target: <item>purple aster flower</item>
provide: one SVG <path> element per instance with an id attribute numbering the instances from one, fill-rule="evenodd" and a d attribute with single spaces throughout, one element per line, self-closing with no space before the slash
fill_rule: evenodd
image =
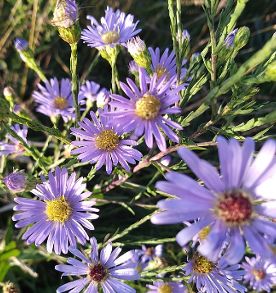
<path id="1" fill-rule="evenodd" d="M 97 99 L 97 95 L 99 94 L 100 86 L 100 85 L 92 81 L 86 81 L 86 83 L 81 86 L 80 89 L 78 97 L 79 102 L 85 103 L 84 99 L 87 99 L 87 101 L 92 102 L 96 101 Z"/>
<path id="2" fill-rule="evenodd" d="M 9 190 L 15 193 L 23 192 L 24 191 L 28 191 L 34 188 L 36 184 L 36 179 L 32 175 L 24 173 L 23 171 L 17 171 L 17 170 L 12 173 L 11 173 L 2 180 L 5 184 Z"/>
<path id="3" fill-rule="evenodd" d="M 70 79 L 62 79 L 60 87 L 57 78 L 52 78 L 54 79 L 50 79 L 50 82 L 46 81 L 45 83 L 45 87 L 39 84 L 37 85 L 40 91 L 34 91 L 33 96 L 37 103 L 41 104 L 37 109 L 37 111 L 42 113 L 50 117 L 54 117 L 60 115 L 61 115 L 64 121 L 68 123 L 68 119 L 74 119 L 75 117 L 73 102 L 73 95 L 71 90 L 72 86 Z M 79 103 L 81 100 L 79 98 Z"/>
<path id="4" fill-rule="evenodd" d="M 148 262 L 153 260 L 157 257 L 161 257 L 161 256 L 163 252 L 163 244 L 160 244 L 155 247 L 150 247 L 148 248 L 144 245 L 142 245 L 142 250 L 136 250 L 136 251 L 139 255 L 141 257 L 141 261 L 144 262 Z"/>
<path id="5" fill-rule="evenodd" d="M 191 260 L 189 260 L 186 266 L 182 268 L 186 276 L 191 275 L 188 283 L 193 282 L 199 292 L 210 293 L 225 293 L 246 292 L 247 290 L 246 288 L 238 283 L 237 280 L 241 280 L 246 271 L 242 270 L 239 270 L 240 266 L 239 265 L 235 265 L 228 267 L 226 263 L 222 258 L 217 264 L 210 261 L 208 259 L 196 252 Z"/>
<path id="6" fill-rule="evenodd" d="M 245 262 L 242 263 L 242 267 L 244 268 L 247 273 L 245 274 L 244 279 L 245 283 L 250 282 L 250 287 L 251 287 L 258 292 L 264 290 L 269 293 L 274 284 L 275 286 L 276 284 L 276 265 L 274 261 L 270 260 L 266 260 L 262 258 L 259 256 L 250 259 L 247 257 L 245 257 L 247 263 Z"/>
<path id="7" fill-rule="evenodd" d="M 73 26 L 78 19 L 78 8 L 75 1 L 73 0 L 58 0 L 55 8 L 54 13 L 53 19 L 51 22 L 53 26 L 55 26 L 65 28 L 69 28 Z"/>
<path id="8" fill-rule="evenodd" d="M 111 97 L 116 101 L 110 102 L 111 105 L 117 108 L 116 110 L 104 115 L 112 116 L 110 123 L 114 126 L 120 125 L 127 132 L 134 130 L 134 135 L 138 137 L 142 136 L 145 132 L 145 140 L 146 144 L 149 148 L 153 148 L 153 137 L 155 137 L 158 146 L 161 151 L 166 151 L 166 142 L 161 130 L 174 142 L 179 142 L 179 138 L 167 125 L 173 128 L 181 130 L 182 128 L 179 124 L 164 117 L 165 114 L 174 114 L 178 113 L 182 110 L 177 107 L 168 107 L 179 101 L 180 97 L 179 92 L 184 88 L 184 84 L 179 86 L 173 90 L 170 89 L 172 84 L 175 83 L 176 76 L 165 82 L 166 77 L 164 74 L 158 81 L 155 73 L 148 85 L 146 81 L 149 77 L 144 69 L 140 68 L 139 71 L 140 91 L 131 79 L 127 78 L 128 85 L 120 81 L 121 88 L 129 98 L 128 99 L 116 94 L 112 94 Z"/>
<path id="9" fill-rule="evenodd" d="M 14 45 L 17 51 L 24 51 L 29 47 L 28 43 L 25 39 L 21 38 L 17 38 L 16 40 L 15 38 Z"/>
<path id="10" fill-rule="evenodd" d="M 144 261 L 141 257 L 141 250 L 137 249 L 135 249 L 134 251 L 133 249 L 133 254 L 131 258 L 127 261 L 127 263 L 132 262 L 130 263 L 135 263 L 137 264 L 136 269 L 137 269 L 139 273 L 145 269 L 148 265 L 149 263 L 148 261 Z"/>
<path id="11" fill-rule="evenodd" d="M 187 292 L 187 287 L 180 283 L 176 282 L 171 282 L 157 281 L 153 281 L 153 285 L 146 285 L 150 290 L 146 292 L 149 293 L 182 293 Z"/>
<path id="12" fill-rule="evenodd" d="M 141 31 L 141 29 L 135 30 L 136 27 L 139 21 L 134 24 L 133 22 L 134 16 L 129 14 L 127 15 L 119 10 L 113 11 L 112 7 L 107 7 L 105 13 L 105 17 L 101 17 L 101 25 L 97 22 L 95 18 L 91 16 L 86 17 L 91 20 L 91 26 L 89 26 L 84 31 L 83 29 L 81 39 L 91 47 L 96 47 L 109 45 L 112 49 L 116 44 L 121 44 L 125 45 L 126 41 L 127 41 Z"/>
<path id="13" fill-rule="evenodd" d="M 129 251 L 118 257 L 122 249 L 118 247 L 112 251 L 112 244 L 110 241 L 103 249 L 102 248 L 99 259 L 98 254 L 97 241 L 95 237 L 90 238 L 91 250 L 90 260 L 78 250 L 73 247 L 69 247 L 69 251 L 81 260 L 69 257 L 67 261 L 70 265 L 58 265 L 54 268 L 58 271 L 63 272 L 62 276 L 74 276 L 85 275 L 85 277 L 68 283 L 58 288 L 56 293 L 59 293 L 71 290 L 76 293 L 81 292 L 86 287 L 85 292 L 97 293 L 99 285 L 100 285 L 105 293 L 134 293 L 137 291 L 119 280 L 136 280 L 140 278 L 140 276 L 136 268 L 137 264 L 135 263 L 126 263 L 132 256 L 132 251 Z"/>
<path id="14" fill-rule="evenodd" d="M 76 246 L 76 237 L 81 244 L 85 244 L 89 238 L 83 227 L 94 231 L 94 227 L 89 220 L 99 218 L 94 212 L 98 212 L 98 208 L 90 208 L 96 203 L 92 200 L 86 201 L 82 201 L 91 195 L 91 192 L 82 192 L 86 189 L 86 184 L 82 184 L 83 179 L 82 177 L 75 181 L 76 174 L 74 171 L 68 179 L 68 173 L 64 167 L 61 171 L 58 166 L 55 170 L 55 176 L 49 171 L 49 182 L 41 175 L 42 184 L 38 184 L 31 192 L 42 200 L 31 199 L 18 197 L 14 200 L 19 204 L 13 208 L 16 211 L 24 211 L 21 213 L 15 214 L 12 219 L 19 222 L 15 225 L 18 229 L 33 224 L 23 235 L 21 239 L 27 239 L 27 244 L 35 243 L 36 246 L 40 245 L 48 236 L 47 245 L 47 250 L 50 254 L 54 248 L 55 254 L 68 253 L 68 239 L 71 246 Z"/>
<path id="15" fill-rule="evenodd" d="M 237 28 L 231 32 L 226 38 L 224 41 L 225 46 L 226 44 L 227 49 L 231 49 L 233 47 L 233 43 L 235 36 L 238 31 L 239 28 Z"/>
<path id="16" fill-rule="evenodd" d="M 198 252 L 213 261 L 216 261 L 226 240 L 230 241 L 224 257 L 230 263 L 237 263 L 242 259 L 245 249 L 245 239 L 253 252 L 269 256 L 273 253 L 269 248 L 269 243 L 264 234 L 274 239 L 276 235 L 276 224 L 266 217 L 276 218 L 276 201 L 269 201 L 275 189 L 269 179 L 275 172 L 275 158 L 276 144 L 274 140 L 268 140 L 264 145 L 254 160 L 254 139 L 246 138 L 242 147 L 236 139 L 227 140 L 221 136 L 217 138 L 219 156 L 221 167 L 221 174 L 208 162 L 200 159 L 191 151 L 185 148 L 179 149 L 178 153 L 181 157 L 193 171 L 204 183 L 204 187 L 186 175 L 175 172 L 167 173 L 166 177 L 168 181 L 157 182 L 156 188 L 163 192 L 175 195 L 176 199 L 158 201 L 158 207 L 164 211 L 152 216 L 151 221 L 155 224 L 170 224 L 193 220 L 199 218 L 197 222 L 179 232 L 176 237 L 177 242 L 182 246 L 186 245 L 192 238 L 204 228 L 209 226 L 210 230 L 206 238 L 198 247 Z"/>
<path id="17" fill-rule="evenodd" d="M 7 136 L 11 143 L 1 142 L 0 143 L 0 156 L 4 155 L 15 154 L 20 155 L 24 154 L 25 150 L 25 149 L 20 142 L 9 134 Z M 29 146 L 29 142 L 27 140 L 27 135 L 28 129 L 26 125 L 22 125 L 22 129 L 21 129 L 19 124 L 15 124 L 15 125 L 10 127 L 13 131 L 17 133 L 18 137 L 19 135 Z"/>
<path id="18" fill-rule="evenodd" d="M 152 62 L 151 68 L 154 73 L 157 73 L 157 77 L 158 79 L 164 75 L 166 75 L 166 80 L 168 80 L 176 76 L 176 69 L 177 69 L 175 52 L 173 50 L 169 55 L 169 49 L 167 48 L 162 55 L 161 57 L 160 54 L 160 49 L 156 48 L 154 52 L 153 48 L 149 47 L 149 51 L 151 56 Z M 186 74 L 187 70 L 186 68 L 182 68 L 181 71 L 180 80 L 183 79 Z M 182 62 L 182 66 L 186 64 L 187 60 L 185 58 Z M 189 83 L 182 84 L 186 86 L 189 85 L 187 84 Z"/>
<path id="19" fill-rule="evenodd" d="M 83 119 L 83 122 L 78 123 L 83 130 L 72 127 L 72 134 L 83 139 L 82 141 L 73 141 L 72 144 L 79 147 L 71 152 L 72 155 L 79 154 L 78 158 L 83 162 L 89 162 L 93 164 L 97 162 L 96 167 L 97 170 L 101 168 L 105 162 L 106 165 L 106 170 L 109 175 L 112 171 L 112 165 L 116 166 L 119 162 L 123 168 L 129 172 L 130 170 L 128 163 L 135 164 L 135 160 L 140 161 L 143 155 L 138 151 L 129 146 L 137 145 L 137 142 L 130 140 L 124 140 L 119 138 L 125 133 L 116 126 L 108 126 L 109 117 L 105 117 L 101 114 L 108 112 L 108 108 L 106 105 L 104 109 L 98 108 L 100 119 L 97 118 L 94 112 L 90 112 L 93 122 L 86 118 Z"/>

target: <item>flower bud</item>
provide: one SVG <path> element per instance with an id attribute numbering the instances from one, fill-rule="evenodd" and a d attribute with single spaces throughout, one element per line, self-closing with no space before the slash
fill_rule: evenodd
<path id="1" fill-rule="evenodd" d="M 25 39 L 21 38 L 17 38 L 14 42 L 15 47 L 17 51 L 25 51 L 27 50 L 29 46 L 28 47 L 28 43 Z"/>
<path id="2" fill-rule="evenodd" d="M 131 60 L 128 66 L 130 74 L 131 73 L 136 77 L 140 76 L 139 75 L 139 68 L 137 64 L 133 59 L 132 62 Z"/>
<path id="3" fill-rule="evenodd" d="M 108 103 L 110 99 L 110 92 L 105 89 L 101 90 L 97 96 L 97 107 L 100 108 L 104 108 L 104 105 L 108 104 Z"/>
<path id="4" fill-rule="evenodd" d="M 17 193 L 21 192 L 28 191 L 32 190 L 36 185 L 36 178 L 31 175 L 27 174 L 22 171 L 19 171 L 15 170 L 15 171 L 7 176 L 2 180 L 10 191 Z"/>
<path id="5" fill-rule="evenodd" d="M 234 39 L 239 29 L 240 28 L 237 28 L 234 30 L 225 38 L 224 43 L 227 49 L 232 49 L 234 45 Z"/>
<path id="6" fill-rule="evenodd" d="M 171 156 L 167 155 L 165 156 L 160 160 L 161 164 L 167 167 L 168 166 L 169 166 L 171 160 Z"/>
<path id="7" fill-rule="evenodd" d="M 245 46 L 248 42 L 250 35 L 250 31 L 248 27 L 242 27 L 240 28 L 239 28 L 234 39 L 234 46 L 236 50 L 239 50 Z"/>
<path id="8" fill-rule="evenodd" d="M 73 44 L 78 42 L 80 38 L 81 33 L 81 29 L 78 22 L 78 8 L 74 0 L 58 0 L 57 2 L 52 21 L 51 20 L 52 25 L 57 27 L 61 38 L 66 42 L 70 44 Z"/>
<path id="9" fill-rule="evenodd" d="M 141 67 L 147 70 L 150 70 L 151 68 L 151 57 L 146 45 L 143 40 L 141 40 L 139 36 L 135 38 L 133 38 L 127 42 L 127 47 L 128 51 L 135 61 L 139 67 Z"/>
<path id="10" fill-rule="evenodd" d="M 265 78 L 269 81 L 276 81 L 276 61 L 274 61 L 270 63 L 267 67 L 264 73 L 265 74 Z"/>

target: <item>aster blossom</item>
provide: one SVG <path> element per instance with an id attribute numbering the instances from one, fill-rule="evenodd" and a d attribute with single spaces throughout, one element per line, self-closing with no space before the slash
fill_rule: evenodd
<path id="1" fill-rule="evenodd" d="M 63 118 L 64 122 L 68 122 L 69 119 L 75 119 L 73 96 L 71 89 L 72 87 L 71 81 L 68 79 L 62 79 L 60 86 L 57 78 L 52 78 L 49 82 L 45 80 L 45 87 L 39 84 L 37 86 L 40 91 L 34 91 L 33 96 L 35 101 L 41 105 L 35 110 L 41 113 L 50 117 L 55 117 L 60 115 Z"/>
<path id="2" fill-rule="evenodd" d="M 141 137 L 145 132 L 145 140 L 146 144 L 149 148 L 153 148 L 153 137 L 154 137 L 160 150 L 165 152 L 166 148 L 166 142 L 161 130 L 174 142 L 179 142 L 179 137 L 169 128 L 171 127 L 182 131 L 182 128 L 179 124 L 164 117 L 162 115 L 179 113 L 181 109 L 177 107 L 168 107 L 180 100 L 180 96 L 178 93 L 184 88 L 184 84 L 179 86 L 172 91 L 170 86 L 176 82 L 176 76 L 165 82 L 166 76 L 164 75 L 159 79 L 157 81 L 157 74 L 154 74 L 149 85 L 146 81 L 149 77 L 144 69 L 139 68 L 139 73 L 140 91 L 131 79 L 127 78 L 127 84 L 120 82 L 121 89 L 125 92 L 129 99 L 128 99 L 116 94 L 111 94 L 111 99 L 116 100 L 108 103 L 116 108 L 116 111 L 105 114 L 113 118 L 109 123 L 114 126 L 119 125 L 123 128 L 125 132 L 129 132 L 133 130 L 136 137 Z"/>
<path id="3" fill-rule="evenodd" d="M 237 281 L 241 280 L 246 271 L 240 269 L 240 265 L 227 266 L 227 264 L 222 257 L 218 263 L 214 263 L 210 261 L 206 258 L 196 252 L 186 265 L 182 268 L 186 276 L 190 276 L 189 283 L 193 282 L 199 292 L 210 293 L 227 293 L 246 292 L 247 290 L 244 286 L 240 285 Z"/>
<path id="4" fill-rule="evenodd" d="M 24 154 L 25 150 L 20 141 L 8 134 L 7 136 L 10 141 L 10 143 L 2 142 L 0 142 L 0 156 L 4 155 L 15 154 L 20 155 Z M 15 124 L 15 125 L 10 127 L 11 131 L 12 130 L 26 142 L 27 145 L 31 144 L 27 141 L 27 137 L 28 129 L 26 125 L 22 125 L 22 129 L 21 129 L 19 124 Z"/>
<path id="5" fill-rule="evenodd" d="M 97 95 L 103 90 L 100 90 L 100 85 L 95 82 L 91 81 L 86 81 L 80 88 L 79 94 L 78 97 L 79 103 L 85 103 L 84 99 L 87 99 L 87 102 L 93 102 L 97 100 Z"/>
<path id="6" fill-rule="evenodd" d="M 104 293 L 134 293 L 137 291 L 119 280 L 136 280 L 141 277 L 136 269 L 137 263 L 126 263 L 132 256 L 132 251 L 129 251 L 118 257 L 122 249 L 118 247 L 112 251 L 112 242 L 110 242 L 100 251 L 100 258 L 98 255 L 97 241 L 95 237 L 90 238 L 91 250 L 90 259 L 89 259 L 77 249 L 73 247 L 69 247 L 69 251 L 81 260 L 69 257 L 67 261 L 70 265 L 58 265 L 54 268 L 58 271 L 63 272 L 62 276 L 72 276 L 85 275 L 85 277 L 68 283 L 58 288 L 57 293 L 65 292 L 72 289 L 76 293 L 81 292 L 86 287 L 85 292 L 98 293 L 98 287 L 101 286 Z"/>
<path id="7" fill-rule="evenodd" d="M 32 175 L 28 174 L 21 170 L 22 171 L 15 170 L 15 171 L 6 176 L 2 181 L 4 182 L 7 188 L 11 191 L 15 193 L 23 192 L 24 191 L 28 191 L 34 188 L 36 184 L 36 179 Z"/>
<path id="8" fill-rule="evenodd" d="M 150 290 L 146 292 L 149 293 L 182 293 L 187 292 L 187 287 L 180 283 L 176 282 L 171 282 L 157 281 L 153 281 L 153 285 L 146 285 Z"/>
<path id="9" fill-rule="evenodd" d="M 269 248 L 269 241 L 263 235 L 276 239 L 276 224 L 267 218 L 276 218 L 276 204 L 273 185 L 270 179 L 275 172 L 275 160 L 276 142 L 268 139 L 254 160 L 254 139 L 246 138 L 242 146 L 234 139 L 227 140 L 219 135 L 217 139 L 221 174 L 208 162 L 200 159 L 191 151 L 185 148 L 178 149 L 178 154 L 203 182 L 204 186 L 199 185 L 196 181 L 186 175 L 174 172 L 165 175 L 168 181 L 157 182 L 156 186 L 158 190 L 175 195 L 176 199 L 158 201 L 158 207 L 164 211 L 152 216 L 151 221 L 155 224 L 168 224 L 179 223 L 199 218 L 197 222 L 179 232 L 175 238 L 180 246 L 184 246 L 198 233 L 204 228 L 209 227 L 206 239 L 202 241 L 198 248 L 199 253 L 213 261 L 217 260 L 227 239 L 229 245 L 224 256 L 229 263 L 238 263 L 244 255 L 246 240 L 252 251 L 258 254 L 269 256 L 273 253 Z"/>
<path id="10" fill-rule="evenodd" d="M 87 185 L 82 183 L 83 179 L 82 177 L 75 181 L 76 174 L 74 171 L 68 179 L 68 173 L 64 167 L 61 171 L 58 166 L 55 170 L 55 176 L 49 171 L 49 182 L 41 175 L 42 184 L 39 184 L 30 192 L 42 200 L 18 197 L 14 199 L 17 204 L 14 208 L 15 211 L 24 211 L 14 215 L 12 219 L 19 222 L 15 225 L 18 229 L 33 224 L 23 235 L 21 239 L 27 239 L 27 244 L 35 243 L 36 246 L 40 245 L 48 236 L 47 245 L 47 250 L 50 254 L 54 248 L 55 254 L 68 253 L 68 239 L 71 246 L 76 246 L 76 238 L 81 244 L 85 244 L 89 238 L 83 227 L 94 231 L 94 227 L 89 220 L 99 218 L 94 212 L 98 212 L 98 208 L 91 208 L 96 203 L 93 201 L 83 201 L 91 195 L 91 192 L 83 192 Z"/>
<path id="11" fill-rule="evenodd" d="M 250 287 L 257 291 L 258 292 L 262 292 L 260 291 L 264 290 L 269 293 L 274 284 L 275 286 L 276 284 L 276 267 L 275 262 L 269 259 L 264 259 L 258 255 L 259 256 L 251 258 L 245 257 L 246 262 L 243 262 L 241 266 L 243 267 L 246 272 L 244 276 L 244 282 L 247 283 L 249 282 Z"/>
<path id="12" fill-rule="evenodd" d="M 125 45 L 126 42 L 141 31 L 141 29 L 135 29 L 139 21 L 133 24 L 134 17 L 130 14 L 127 15 L 119 10 L 113 11 L 112 7 L 108 7 L 105 11 L 105 17 L 101 17 L 101 24 L 99 24 L 95 18 L 91 16 L 86 17 L 91 20 L 91 26 L 87 26 L 87 28 L 82 31 L 81 39 L 91 47 L 99 47 L 108 45 L 112 48 L 117 44 L 121 44 Z"/>
<path id="13" fill-rule="evenodd" d="M 71 134 L 84 140 L 78 141 L 73 141 L 72 145 L 80 147 L 71 151 L 72 155 L 78 154 L 78 158 L 83 162 L 89 162 L 93 164 L 97 162 L 96 167 L 97 170 L 101 168 L 105 163 L 107 172 L 109 175 L 112 171 L 112 165 L 117 166 L 118 162 L 126 171 L 130 171 L 129 163 L 134 164 L 142 159 L 142 154 L 137 150 L 130 147 L 137 145 L 136 141 L 128 139 L 126 140 L 120 138 L 125 132 L 116 126 L 108 126 L 109 118 L 101 115 L 108 112 L 108 106 L 106 105 L 103 109 L 99 108 L 99 120 L 93 111 L 90 112 L 93 122 L 86 118 L 83 119 L 83 122 L 78 123 L 82 129 L 71 127 Z"/>

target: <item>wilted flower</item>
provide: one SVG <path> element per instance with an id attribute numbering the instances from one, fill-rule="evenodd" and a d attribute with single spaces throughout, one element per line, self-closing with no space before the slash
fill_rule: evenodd
<path id="1" fill-rule="evenodd" d="M 115 100 L 109 103 L 116 108 L 116 110 L 104 115 L 112 117 L 110 124 L 124 128 L 125 133 L 134 130 L 134 134 L 138 137 L 142 136 L 145 132 L 145 140 L 146 144 L 149 148 L 153 148 L 153 135 L 155 138 L 158 146 L 161 151 L 166 151 L 166 141 L 161 131 L 173 141 L 178 142 L 179 138 L 167 125 L 173 128 L 182 129 L 180 125 L 164 117 L 165 114 L 173 114 L 178 113 L 182 110 L 177 107 L 169 107 L 170 105 L 174 105 L 180 98 L 179 92 L 184 88 L 184 84 L 179 86 L 173 90 L 170 89 L 171 85 L 175 83 L 176 79 L 176 76 L 166 81 L 166 75 L 157 80 L 157 73 L 152 78 L 149 85 L 146 81 L 149 77 L 144 69 L 140 68 L 139 69 L 140 91 L 131 79 L 127 78 L 128 85 L 122 82 L 120 82 L 121 89 L 125 92 L 129 99 L 113 93 L 110 97 Z"/>
<path id="2" fill-rule="evenodd" d="M 23 171 L 17 171 L 17 170 L 7 176 L 2 180 L 10 191 L 17 193 L 25 191 L 29 191 L 33 189 L 36 185 L 36 179 L 32 175 L 24 173 Z"/>
<path id="3" fill-rule="evenodd" d="M 261 292 L 263 290 L 269 293 L 274 284 L 275 286 L 276 284 L 276 267 L 275 262 L 271 260 L 265 259 L 259 256 L 251 258 L 245 257 L 246 262 L 243 262 L 241 266 L 245 269 L 246 273 L 244 277 L 244 279 L 245 283 L 249 282 L 250 287 L 257 291 L 257 292 Z"/>
<path id="4" fill-rule="evenodd" d="M 191 275 L 188 283 L 193 282 L 199 292 L 214 293 L 223 293 L 246 292 L 247 290 L 245 287 L 240 285 L 236 280 L 241 280 L 243 275 L 245 274 L 245 270 L 239 270 L 240 266 L 236 265 L 228 267 L 222 258 L 218 264 L 214 263 L 210 261 L 206 258 L 198 253 L 195 253 L 192 259 L 188 261 L 187 265 L 183 269 L 186 276 Z"/>
<path id="5" fill-rule="evenodd" d="M 63 272 L 62 276 L 74 276 L 85 275 L 85 277 L 68 283 L 59 287 L 57 293 L 68 291 L 72 289 L 75 293 L 79 293 L 86 287 L 85 292 L 90 292 L 97 293 L 100 285 L 105 293 L 134 293 L 137 291 L 119 280 L 136 280 L 140 278 L 140 276 L 136 268 L 137 264 L 135 263 L 126 263 L 132 256 L 132 251 L 129 251 L 118 257 L 122 249 L 117 246 L 112 253 L 112 244 L 110 241 L 101 251 L 99 259 L 98 252 L 97 241 L 95 237 L 90 238 L 91 248 L 90 260 L 78 250 L 73 247 L 69 247 L 69 251 L 81 260 L 69 257 L 67 261 L 69 265 L 58 265 L 54 268 L 58 271 Z"/>
<path id="6" fill-rule="evenodd" d="M 11 142 L 12 143 L 0 142 L 0 156 L 3 155 L 13 154 L 22 155 L 25 151 L 25 149 L 20 142 L 9 134 L 8 133 L 8 137 Z M 27 140 L 27 135 L 28 129 L 26 125 L 22 125 L 22 129 L 21 129 L 19 124 L 15 124 L 15 125 L 10 127 L 10 129 L 11 129 L 19 136 L 29 145 L 29 143 Z"/>
<path id="7" fill-rule="evenodd" d="M 246 138 L 242 148 L 236 139 L 230 139 L 228 143 L 221 135 L 217 140 L 221 169 L 221 174 L 208 162 L 200 159 L 191 151 L 185 148 L 179 149 L 178 153 L 181 157 L 193 171 L 204 183 L 205 187 L 201 186 L 197 182 L 186 175 L 175 172 L 167 173 L 166 177 L 169 181 L 157 182 L 156 187 L 163 192 L 175 195 L 176 199 L 158 201 L 158 207 L 164 211 L 152 216 L 151 221 L 155 224 L 170 224 L 193 220 L 199 218 L 197 222 L 179 232 L 176 237 L 177 242 L 184 247 L 193 237 L 208 225 L 210 229 L 205 240 L 201 242 L 198 248 L 199 253 L 213 261 L 218 259 L 225 241 L 229 237 L 229 245 L 224 256 L 229 263 L 237 263 L 242 259 L 245 249 L 245 239 L 253 252 L 269 256 L 273 253 L 269 248 L 269 243 L 264 234 L 274 239 L 276 235 L 276 224 L 265 217 L 276 218 L 276 202 L 270 200 L 275 198 L 273 182 L 268 179 L 275 173 L 275 158 L 276 144 L 274 140 L 268 140 L 264 145 L 255 159 L 253 158 L 254 150 L 254 140 Z M 256 200 L 264 201 L 257 204 Z"/>
<path id="8" fill-rule="evenodd" d="M 93 200 L 83 201 L 90 196 L 92 192 L 82 192 L 86 189 L 86 184 L 82 184 L 83 179 L 82 177 L 75 181 L 76 174 L 74 171 L 68 179 L 68 173 L 64 167 L 61 171 L 58 166 L 55 170 L 55 176 L 49 171 L 49 182 L 41 175 L 42 184 L 38 184 L 31 192 L 41 200 L 17 197 L 14 200 L 19 204 L 14 207 L 14 211 L 24 211 L 14 215 L 12 219 L 19 222 L 14 226 L 21 228 L 33 224 L 23 235 L 21 239 L 27 239 L 27 244 L 35 243 L 36 246 L 40 245 L 48 236 L 47 245 L 47 250 L 50 254 L 54 248 L 56 254 L 64 253 L 65 255 L 68 251 L 68 239 L 71 246 L 76 247 L 76 237 L 80 243 L 84 245 L 89 238 L 83 227 L 94 231 L 94 227 L 89 220 L 99 218 L 94 212 L 98 212 L 98 209 L 92 207 L 95 203 Z"/>
<path id="9" fill-rule="evenodd" d="M 39 84 L 37 85 L 40 91 L 34 91 L 33 96 L 36 102 L 41 105 L 37 108 L 37 111 L 42 113 L 50 117 L 55 117 L 61 115 L 64 121 L 66 122 L 70 119 L 75 119 L 75 113 L 73 113 L 75 110 L 73 100 L 73 95 L 71 90 L 72 86 L 70 79 L 62 79 L 60 87 L 57 78 L 52 78 L 54 79 L 50 79 L 50 82 L 46 81 L 45 83 L 45 87 Z M 79 103 L 82 101 L 79 97 Z"/>
<path id="10" fill-rule="evenodd" d="M 86 118 L 83 119 L 83 122 L 78 123 L 83 130 L 72 127 L 72 134 L 83 139 L 82 141 L 73 141 L 72 144 L 79 147 L 71 152 L 72 155 L 79 154 L 78 158 L 83 162 L 89 162 L 93 164 L 97 162 L 96 167 L 97 170 L 101 168 L 105 162 L 106 166 L 106 170 L 109 175 L 112 171 L 112 166 L 120 163 L 125 170 L 130 171 L 128 163 L 135 164 L 135 160 L 140 161 L 143 155 L 138 151 L 128 146 L 131 145 L 137 145 L 137 142 L 130 140 L 124 140 L 120 137 L 125 133 L 116 126 L 108 126 L 108 122 L 109 118 L 103 116 L 102 113 L 108 113 L 107 105 L 104 109 L 98 108 L 100 119 L 99 121 L 95 114 L 92 110 L 90 113 L 93 122 Z"/>
<path id="11" fill-rule="evenodd" d="M 97 22 L 95 18 L 91 16 L 86 17 L 91 20 L 91 26 L 89 26 L 84 31 L 83 29 L 81 39 L 91 47 L 96 47 L 109 45 L 112 49 L 116 44 L 125 44 L 128 40 L 141 31 L 141 29 L 135 30 L 136 27 L 139 21 L 137 21 L 134 25 L 133 20 L 134 19 L 133 15 L 127 15 L 119 10 L 113 11 L 112 7 L 107 7 L 104 18 L 101 18 L 101 25 Z"/>

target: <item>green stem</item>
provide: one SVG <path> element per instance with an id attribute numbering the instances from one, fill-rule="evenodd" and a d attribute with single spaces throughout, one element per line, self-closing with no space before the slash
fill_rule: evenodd
<path id="1" fill-rule="evenodd" d="M 76 126 L 80 119 L 80 111 L 78 103 L 78 86 L 77 67 L 77 41 L 76 43 L 70 44 L 71 49 L 70 66 L 70 70 L 72 77 L 72 92 L 73 96 L 74 106 L 76 113 Z"/>
<path id="2" fill-rule="evenodd" d="M 112 74 L 112 92 L 113 94 L 116 93 L 116 71 L 117 73 L 116 66 L 116 59 L 114 58 L 113 57 L 111 62 Z"/>
<path id="3" fill-rule="evenodd" d="M 182 38 L 182 34 L 181 15 L 181 0 L 177 0 L 176 2 L 177 6 L 176 13 L 177 31 L 178 37 L 178 41 L 177 45 L 175 49 L 176 58 L 177 68 L 177 81 L 179 84 L 180 80 L 181 70 L 182 66 L 182 62 L 181 58 L 182 54 L 182 42 L 183 42 Z"/>

